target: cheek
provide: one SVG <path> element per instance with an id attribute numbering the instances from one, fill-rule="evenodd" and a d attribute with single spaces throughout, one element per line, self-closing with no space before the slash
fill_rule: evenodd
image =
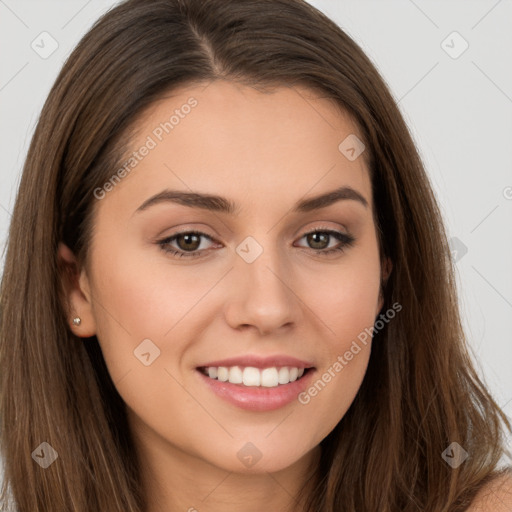
<path id="1" fill-rule="evenodd" d="M 95 256 L 97 267 L 95 282 L 104 307 L 98 307 L 97 311 L 101 325 L 129 333 L 133 339 L 152 336 L 160 339 L 178 322 L 198 299 L 198 293 L 209 284 L 199 280 L 194 270 L 178 267 L 172 268 L 172 264 L 167 262 L 164 255 L 157 252 L 158 248 L 142 250 L 134 244 L 123 247 L 110 241 L 108 256 L 98 251 Z M 100 261 L 106 262 L 100 265 Z"/>
<path id="2" fill-rule="evenodd" d="M 380 265 L 375 253 L 370 251 L 365 255 L 359 253 L 357 257 L 345 259 L 339 266 L 333 266 L 332 271 L 317 276 L 307 284 L 309 305 L 322 323 L 322 343 L 317 346 L 322 363 L 317 378 L 298 400 L 312 417 L 322 417 L 324 421 L 310 425 L 315 439 L 321 439 L 330 432 L 346 413 L 357 394 L 366 373 L 371 350 L 371 330 L 378 312 L 378 300 L 380 284 Z"/>
<path id="3" fill-rule="evenodd" d="M 152 358 L 163 349 L 161 341 L 164 333 L 170 330 L 174 322 L 178 320 L 179 311 L 172 293 L 151 274 L 151 266 L 144 262 L 137 252 L 122 246 L 122 242 L 110 239 L 108 243 L 99 241 L 97 245 L 98 249 L 93 255 L 94 275 L 92 292 L 97 335 L 106 362 L 114 382 L 129 371 L 144 366 L 135 353 L 143 341 L 150 350 Z M 153 346 L 143 340 L 151 340 Z"/>
<path id="4" fill-rule="evenodd" d="M 95 299 L 94 313 L 97 327 L 97 336 L 108 368 L 114 382 L 119 381 L 130 372 L 130 379 L 123 381 L 125 386 L 138 372 L 152 368 L 151 372 L 140 374 L 147 386 L 162 389 L 169 385 L 169 375 L 163 370 L 179 367 L 188 345 L 199 336 L 210 320 L 222 301 L 211 302 L 214 294 L 204 299 L 226 269 L 207 267 L 180 266 L 167 261 L 165 254 L 160 254 L 156 248 L 152 251 L 143 251 L 134 246 L 122 246 L 122 240 L 115 241 L 111 238 L 107 243 L 97 244 L 98 249 L 93 256 L 94 280 L 93 295 Z M 155 381 L 155 367 L 164 375 L 164 382 Z M 149 352 L 150 367 L 144 366 L 144 360 L 138 357 Z M 138 385 L 143 382 L 137 379 Z"/>
<path id="5" fill-rule="evenodd" d="M 94 255 L 97 270 L 94 277 L 95 316 L 97 325 L 97 337 L 110 375 L 119 393 L 127 405 L 135 409 L 139 417 L 161 419 L 167 432 L 171 436 L 180 431 L 179 422 L 172 422 L 172 411 L 186 411 L 194 406 L 192 401 L 179 384 L 183 379 L 177 370 L 189 339 L 183 332 L 189 325 L 187 314 L 211 285 L 194 279 L 193 273 L 176 271 L 165 275 L 163 266 L 149 262 L 133 249 L 112 250 L 115 244 L 109 243 L 108 258 L 99 251 Z M 168 402 L 169 396 L 173 397 L 172 405 Z M 99 266 L 100 261 L 106 262 Z"/>
<path id="6" fill-rule="evenodd" d="M 374 325 L 375 319 L 378 313 L 378 308 L 380 285 L 380 265 L 376 253 L 370 251 L 366 253 L 354 253 L 330 268 L 321 273 L 304 275 L 303 290 L 302 294 L 307 298 L 307 303 L 324 325 L 328 340 L 325 347 L 329 351 L 348 350 L 352 340 L 356 338 L 364 329 Z"/>

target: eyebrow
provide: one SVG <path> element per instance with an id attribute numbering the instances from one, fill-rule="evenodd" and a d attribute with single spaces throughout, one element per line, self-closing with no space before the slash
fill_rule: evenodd
<path id="1" fill-rule="evenodd" d="M 229 199 L 216 195 L 207 194 L 166 189 L 148 199 L 137 209 L 135 213 L 143 211 L 157 204 L 168 202 L 175 203 L 189 207 L 196 208 L 233 215 L 239 214 L 240 210 L 239 206 Z M 324 208 L 342 200 L 353 200 L 361 204 L 366 208 L 368 207 L 368 202 L 363 195 L 351 187 L 344 186 L 329 192 L 309 198 L 301 200 L 295 204 L 292 210 L 293 213 L 304 213 Z"/>

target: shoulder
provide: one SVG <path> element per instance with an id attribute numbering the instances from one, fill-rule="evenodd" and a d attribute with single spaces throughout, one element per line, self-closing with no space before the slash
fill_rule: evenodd
<path id="1" fill-rule="evenodd" d="M 512 471 L 508 471 L 492 480 L 478 492 L 472 503 L 466 510 L 466 512 L 508 512 L 512 511 Z"/>

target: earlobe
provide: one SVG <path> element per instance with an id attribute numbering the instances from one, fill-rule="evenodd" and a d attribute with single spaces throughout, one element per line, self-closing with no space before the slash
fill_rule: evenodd
<path id="1" fill-rule="evenodd" d="M 69 327 L 76 336 L 83 337 L 90 337 L 96 334 L 96 326 L 92 308 L 92 303 L 88 280 L 85 270 L 80 270 L 75 256 L 71 250 L 65 244 L 61 242 L 58 247 L 57 258 L 61 284 L 62 297 L 61 298 L 68 322 Z"/>

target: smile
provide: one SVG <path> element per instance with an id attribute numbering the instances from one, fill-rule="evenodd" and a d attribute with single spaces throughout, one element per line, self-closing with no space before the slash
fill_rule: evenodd
<path id="1" fill-rule="evenodd" d="M 237 366 L 227 367 L 222 366 L 218 367 L 203 367 L 198 369 L 210 378 L 215 379 L 221 382 L 228 382 L 232 384 L 241 384 L 247 387 L 262 387 L 273 388 L 293 382 L 302 377 L 304 373 L 307 369 L 287 366 L 279 367 L 270 367 L 261 369 L 253 367 L 243 367 Z"/>
<path id="2" fill-rule="evenodd" d="M 207 390 L 231 405 L 244 410 L 259 412 L 276 410 L 297 401 L 298 397 L 310 384 L 318 372 L 314 367 L 305 368 L 291 367 L 266 367 L 262 368 L 235 366 L 209 366 L 196 368 L 196 374 L 205 386 Z"/>

